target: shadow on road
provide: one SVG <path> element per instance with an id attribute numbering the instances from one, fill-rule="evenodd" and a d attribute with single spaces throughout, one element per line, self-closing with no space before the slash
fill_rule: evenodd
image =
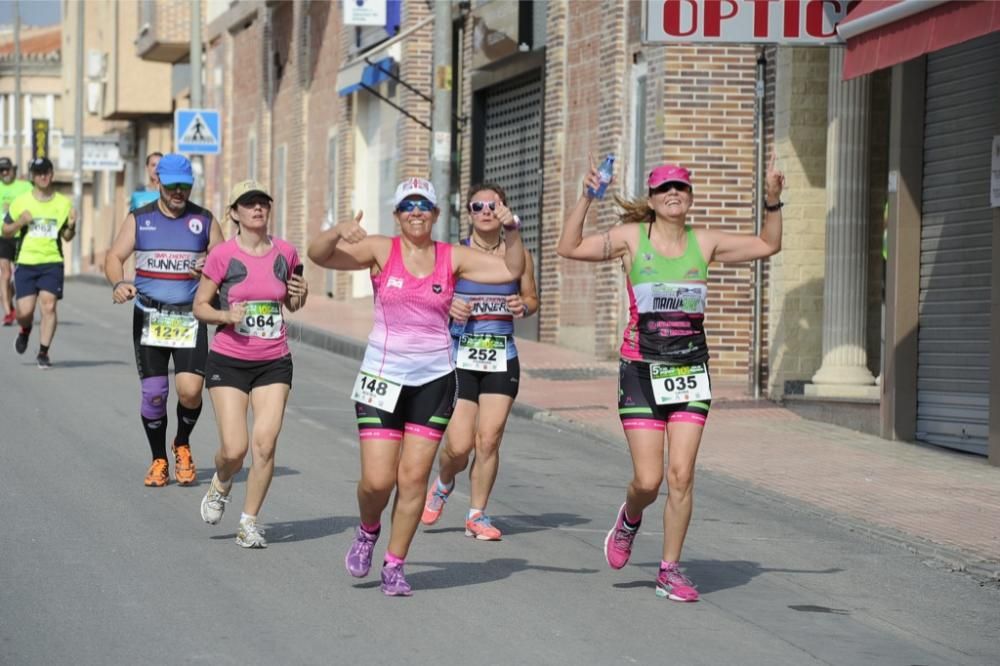
<path id="1" fill-rule="evenodd" d="M 589 523 L 590 519 L 584 518 L 576 514 L 562 513 L 546 513 L 537 515 L 497 515 L 491 516 L 491 520 L 501 531 L 505 536 L 529 533 L 564 527 L 572 527 Z M 464 527 L 441 527 L 423 530 L 428 534 L 439 534 L 459 532 L 464 531 Z"/>
<path id="2" fill-rule="evenodd" d="M 693 581 L 701 594 L 706 594 L 722 590 L 740 587 L 747 584 L 754 578 L 765 573 L 814 574 L 832 574 L 842 572 L 842 568 L 831 568 L 815 570 L 805 569 L 771 568 L 761 566 L 759 562 L 742 561 L 693 560 L 682 562 L 682 569 Z M 619 589 L 654 588 L 656 583 L 654 576 L 646 579 L 614 584 L 613 587 Z M 636 563 L 632 566 L 658 569 L 659 562 Z"/>
<path id="3" fill-rule="evenodd" d="M 210 466 L 197 470 L 197 481 L 200 483 L 208 483 L 212 478 L 215 472 L 215 468 Z M 301 473 L 296 469 L 279 465 L 275 465 L 273 477 L 297 475 Z M 248 475 L 249 467 L 245 467 L 232 478 L 233 483 L 240 483 L 245 481 Z M 209 461 L 209 465 L 213 464 Z"/>
<path id="4" fill-rule="evenodd" d="M 130 365 L 125 362 L 118 360 L 60 360 L 56 359 L 52 361 L 52 370 L 78 368 L 87 368 L 99 366 L 122 365 Z M 34 359 L 30 362 L 22 363 L 27 366 L 35 365 Z M 32 354 L 32 359 L 35 357 Z"/>
<path id="5" fill-rule="evenodd" d="M 510 558 L 496 558 L 487 561 L 469 562 L 408 562 L 409 567 L 435 567 L 429 571 L 407 571 L 406 579 L 415 590 L 445 589 L 492 582 L 505 579 L 517 573 L 533 570 L 559 574 L 598 574 L 598 569 L 575 569 L 531 564 L 526 559 Z M 356 589 L 369 589 L 381 585 L 378 579 L 361 584 L 355 585 Z"/>
<path id="6" fill-rule="evenodd" d="M 279 544 L 316 539 L 351 531 L 357 524 L 357 516 L 327 516 L 320 518 L 280 522 L 265 522 L 263 525 L 269 545 L 273 546 Z M 229 534 L 212 536 L 212 540 L 232 540 L 237 535 L 233 532 Z"/>

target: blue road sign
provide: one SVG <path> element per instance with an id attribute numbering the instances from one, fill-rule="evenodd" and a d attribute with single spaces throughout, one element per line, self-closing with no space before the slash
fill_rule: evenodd
<path id="1" fill-rule="evenodd" d="M 192 154 L 219 154 L 221 146 L 221 133 L 219 111 L 212 109 L 179 109 L 175 111 L 174 124 L 174 143 L 176 152 Z"/>

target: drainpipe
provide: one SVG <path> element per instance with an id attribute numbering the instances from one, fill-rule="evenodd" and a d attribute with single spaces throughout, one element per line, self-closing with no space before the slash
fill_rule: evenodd
<path id="1" fill-rule="evenodd" d="M 84 15 L 85 3 L 81 1 L 76 4 L 76 60 L 75 83 L 76 87 L 75 100 L 75 135 L 73 181 L 73 193 L 74 205 L 78 215 L 75 235 L 72 242 L 72 259 L 71 274 L 79 274 L 81 270 L 81 264 L 83 221 L 82 201 L 83 197 L 83 178 L 84 108 L 83 99 L 86 92 L 84 84 Z"/>
<path id="2" fill-rule="evenodd" d="M 755 234 L 759 236 L 763 225 L 764 209 L 764 163 L 765 137 L 764 128 L 765 106 L 765 86 L 766 64 L 765 47 L 760 47 L 758 55 L 756 71 L 755 98 L 757 108 L 756 147 L 756 173 L 758 181 L 756 185 Z M 756 260 L 754 264 L 754 316 L 752 342 L 751 394 L 754 399 L 761 398 L 761 371 L 763 310 L 763 260 Z"/>

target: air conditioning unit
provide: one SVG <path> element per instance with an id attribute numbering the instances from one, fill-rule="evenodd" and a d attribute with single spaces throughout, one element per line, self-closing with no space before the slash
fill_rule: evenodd
<path id="1" fill-rule="evenodd" d="M 86 70 L 87 78 L 92 79 L 104 79 L 106 72 L 106 54 L 99 50 L 91 49 L 87 51 L 86 66 Z"/>
<path id="2" fill-rule="evenodd" d="M 102 103 L 103 83 L 99 81 L 91 81 L 86 83 L 86 104 L 88 113 L 92 115 L 97 115 L 101 113 L 102 109 Z"/>

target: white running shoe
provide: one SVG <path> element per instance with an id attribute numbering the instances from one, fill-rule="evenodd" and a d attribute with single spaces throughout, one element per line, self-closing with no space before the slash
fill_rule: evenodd
<path id="1" fill-rule="evenodd" d="M 225 511 L 225 505 L 229 500 L 228 493 L 224 494 L 216 488 L 217 477 L 213 477 L 209 487 L 201 502 L 200 512 L 203 519 L 206 523 L 214 525 L 220 521 Z"/>
<path id="2" fill-rule="evenodd" d="M 255 520 L 246 520 L 241 522 L 236 537 L 236 543 L 243 548 L 267 548 L 267 542 L 264 537 L 264 530 L 258 528 Z"/>

